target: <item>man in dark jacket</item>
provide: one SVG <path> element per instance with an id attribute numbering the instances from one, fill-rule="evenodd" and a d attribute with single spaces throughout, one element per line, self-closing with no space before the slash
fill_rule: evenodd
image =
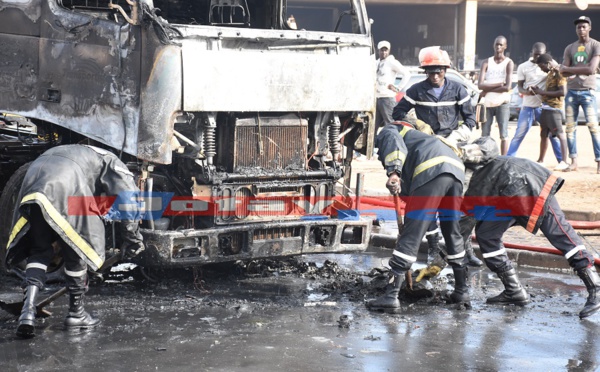
<path id="1" fill-rule="evenodd" d="M 414 108 L 417 118 L 421 120 L 430 126 L 434 134 L 442 136 L 455 142 L 460 142 L 468 140 L 475 125 L 475 116 L 471 102 L 471 98 L 465 88 L 457 82 L 445 78 L 446 69 L 452 65 L 447 53 L 437 47 L 428 47 L 422 49 L 419 55 L 420 67 L 424 69 L 427 75 L 426 79 L 410 87 L 402 99 L 395 107 L 392 115 L 394 120 L 404 120 L 408 112 Z M 463 124 L 459 126 L 459 117 L 463 120 Z"/>
<path id="2" fill-rule="evenodd" d="M 447 260 L 453 268 L 456 283 L 454 292 L 448 296 L 447 302 L 471 305 L 466 284 L 466 268 L 463 263 L 465 254 L 458 222 L 458 214 L 462 200 L 464 176 L 464 165 L 451 148 L 443 143 L 437 138 L 413 129 L 409 123 L 386 125 L 375 140 L 379 149 L 379 158 L 383 165 L 389 178 L 386 186 L 392 194 L 402 193 L 406 198 L 404 229 L 397 241 L 396 247 L 389 262 L 391 269 L 392 277 L 384 295 L 367 303 L 367 307 L 372 310 L 396 313 L 400 307 L 398 295 L 404 275 L 417 259 L 417 251 L 431 221 L 436 216 L 436 212 L 443 210 L 440 225 L 448 253 Z"/>
<path id="3" fill-rule="evenodd" d="M 85 311 L 83 305 L 84 294 L 87 290 L 87 269 L 97 270 L 105 260 L 105 235 L 103 218 L 94 198 L 104 194 L 108 197 L 116 196 L 120 211 L 126 210 L 120 221 L 120 231 L 123 242 L 122 252 L 129 257 L 133 257 L 144 249 L 139 227 L 139 190 L 134 181 L 133 175 L 115 155 L 99 148 L 83 145 L 68 145 L 53 148 L 45 152 L 31 164 L 26 174 L 18 198 L 20 206 L 14 211 L 12 232 L 9 239 L 6 260 L 8 267 L 27 259 L 26 272 L 26 286 L 24 294 L 24 304 L 17 329 L 17 336 L 26 338 L 34 336 L 35 307 L 37 294 L 45 285 L 47 268 L 54 256 L 53 242 L 58 242 L 62 250 L 68 291 L 70 296 L 69 311 L 64 323 L 66 327 L 79 328 L 95 327 L 100 322 Z M 87 204 L 77 204 L 82 200 L 86 200 Z"/>
<path id="4" fill-rule="evenodd" d="M 403 98 L 395 107 L 393 113 L 394 120 L 405 120 L 407 113 L 414 108 L 417 118 L 430 127 L 433 134 L 443 137 L 445 142 L 456 149 L 459 142 L 468 141 L 475 124 L 475 116 L 471 103 L 471 98 L 465 88 L 458 83 L 445 78 L 446 70 L 452 65 L 447 53 L 438 47 L 428 47 L 422 49 L 419 54 L 420 67 L 424 69 L 427 77 L 424 81 L 415 84 L 409 88 Z M 432 221 L 426 235 L 429 246 L 429 257 L 434 258 L 439 251 L 439 236 L 436 222 Z M 468 244 L 466 253 L 468 264 L 474 266 L 482 266 L 482 262 L 473 254 L 472 248 Z M 465 122 L 459 126 L 460 117 Z"/>
<path id="5" fill-rule="evenodd" d="M 470 180 L 462 208 L 476 220 L 475 230 L 477 241 L 487 266 L 498 275 L 506 289 L 501 294 L 487 299 L 487 303 L 524 305 L 530 301 L 530 297 L 522 286 L 502 243 L 502 236 L 507 229 L 514 225 L 520 225 L 533 234 L 540 230 L 553 246 L 560 250 L 587 287 L 589 294 L 586 304 L 579 315 L 581 319 L 589 316 L 600 310 L 600 296 L 596 296 L 600 288 L 600 279 L 594 267 L 594 258 L 586 249 L 581 239 L 566 219 L 554 195 L 561 187 L 564 181 L 542 166 L 527 159 L 503 156 L 498 156 L 475 171 Z M 461 222 L 463 232 L 470 236 L 471 227 L 468 221 Z"/>

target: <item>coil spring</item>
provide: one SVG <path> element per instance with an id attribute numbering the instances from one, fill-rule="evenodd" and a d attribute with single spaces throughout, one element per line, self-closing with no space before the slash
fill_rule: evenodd
<path id="1" fill-rule="evenodd" d="M 330 150 L 332 154 L 336 154 L 340 152 L 341 150 L 340 138 L 340 133 L 341 125 L 339 121 L 336 120 L 331 122 L 329 129 L 329 144 Z"/>
<path id="2" fill-rule="evenodd" d="M 205 128 L 204 143 L 204 152 L 207 157 L 215 156 L 216 154 L 216 128 L 212 126 L 206 126 Z"/>

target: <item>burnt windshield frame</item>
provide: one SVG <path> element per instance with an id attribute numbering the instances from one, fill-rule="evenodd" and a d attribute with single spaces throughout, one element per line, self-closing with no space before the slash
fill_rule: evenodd
<path id="1" fill-rule="evenodd" d="M 295 0 L 286 0 L 283 9 L 283 24 L 285 28 L 312 31 L 352 34 L 367 34 L 366 28 L 362 25 L 361 21 L 364 10 L 364 2 L 360 0 L 351 0 L 344 2 L 322 2 Z M 290 18 L 296 26 L 296 28 L 290 27 Z"/>

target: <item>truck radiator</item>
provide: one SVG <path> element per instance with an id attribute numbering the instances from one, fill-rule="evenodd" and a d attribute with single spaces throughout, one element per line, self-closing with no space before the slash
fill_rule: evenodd
<path id="1" fill-rule="evenodd" d="M 302 170 L 306 168 L 307 151 L 308 123 L 306 119 L 302 119 L 294 115 L 289 115 L 282 117 L 265 117 L 235 118 L 234 125 L 225 125 L 223 136 L 219 136 L 221 149 L 218 162 L 230 172 L 242 172 L 246 174 L 254 169 L 258 172 L 284 170 Z"/>

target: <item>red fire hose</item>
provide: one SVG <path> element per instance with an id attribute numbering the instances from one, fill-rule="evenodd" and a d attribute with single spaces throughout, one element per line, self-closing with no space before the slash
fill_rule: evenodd
<path id="1" fill-rule="evenodd" d="M 505 247 L 514 249 L 558 255 L 563 256 L 563 253 L 559 250 L 555 248 L 541 247 L 504 242 Z M 392 201 L 382 200 L 377 198 L 365 197 L 361 197 L 361 203 L 382 207 L 386 209 L 395 209 L 395 205 Z M 596 229 L 600 228 L 600 221 L 568 221 L 574 228 L 583 230 L 590 229 Z M 596 265 L 600 265 L 600 258 L 595 258 L 594 260 Z M 474 234 L 471 238 L 475 239 Z"/>
<path id="2" fill-rule="evenodd" d="M 546 253 L 550 254 L 563 256 L 563 253 L 559 250 L 555 248 L 543 247 L 532 246 L 513 243 L 503 242 L 505 247 L 515 249 L 535 252 Z M 595 265 L 600 265 L 600 258 L 594 258 Z M 474 235 L 473 238 L 474 240 Z"/>
<path id="3" fill-rule="evenodd" d="M 367 204 L 385 208 L 388 209 L 395 209 L 394 201 L 383 200 L 379 198 L 367 197 L 362 196 L 361 199 L 361 204 Z M 600 227 L 600 221 L 575 221 L 569 220 L 568 222 L 576 229 L 584 230 L 599 229 Z"/>

